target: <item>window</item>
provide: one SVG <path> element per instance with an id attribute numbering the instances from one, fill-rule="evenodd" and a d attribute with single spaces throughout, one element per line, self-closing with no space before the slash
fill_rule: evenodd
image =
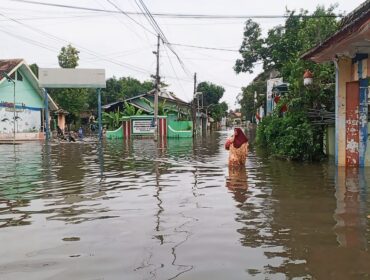
<path id="1" fill-rule="evenodd" d="M 17 80 L 19 81 L 23 81 L 23 76 L 19 73 L 21 72 L 17 71 Z"/>

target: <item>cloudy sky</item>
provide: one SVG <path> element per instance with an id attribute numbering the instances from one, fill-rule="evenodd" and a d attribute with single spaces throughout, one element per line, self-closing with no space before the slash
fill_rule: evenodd
<path id="1" fill-rule="evenodd" d="M 62 46 L 70 43 L 80 51 L 80 68 L 106 68 L 107 77 L 131 76 L 143 81 L 150 79 L 150 75 L 155 73 L 155 55 L 151 52 L 155 49 L 156 41 L 155 32 L 145 17 L 132 15 L 130 18 L 120 12 L 116 14 L 38 5 L 9 0 L 0 0 L 0 31 L 1 35 L 0 58 L 23 58 L 29 63 L 36 63 L 41 67 L 58 67 L 57 56 Z M 245 19 L 192 19 L 155 17 L 160 27 L 170 43 L 227 49 L 232 51 L 211 50 L 174 45 L 174 49 L 183 62 L 183 67 L 169 48 L 161 47 L 160 66 L 160 73 L 164 81 L 170 85 L 169 89 L 186 101 L 190 101 L 193 93 L 193 73 L 197 73 L 198 81 L 209 81 L 223 86 L 226 90 L 223 100 L 227 102 L 231 108 L 236 108 L 235 101 L 241 87 L 246 85 L 262 70 L 257 67 L 254 73 L 236 75 L 232 68 L 238 56 L 238 49 L 241 43 Z M 267 0 L 261 1 L 237 0 L 143 0 L 152 13 L 190 14 L 223 15 L 283 15 L 286 9 L 306 9 L 312 12 L 317 5 L 330 5 L 338 2 L 337 12 L 349 12 L 361 4 L 364 0 L 313 0 L 307 1 L 285 0 Z M 139 12 L 139 8 L 135 0 L 33 0 L 37 2 L 68 5 L 108 10 Z M 257 19 L 265 32 L 272 27 L 282 23 L 283 19 L 273 19 Z"/>

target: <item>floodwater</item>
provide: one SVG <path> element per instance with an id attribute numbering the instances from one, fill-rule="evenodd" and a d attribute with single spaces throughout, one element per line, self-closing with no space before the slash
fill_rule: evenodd
<path id="1" fill-rule="evenodd" d="M 369 190 L 370 170 L 336 169 L 331 162 L 315 164 L 288 162 L 267 158 L 251 148 L 245 169 L 228 171 L 227 154 L 222 145 L 230 132 L 223 131 L 199 139 L 169 140 L 157 143 L 147 139 L 137 140 L 127 143 L 123 141 L 106 141 L 102 146 L 95 142 L 55 144 L 27 143 L 20 145 L 0 145 L 0 280 L 76 279 L 80 280 L 117 279 L 346 279 L 370 279 L 370 226 L 370 205 Z"/>

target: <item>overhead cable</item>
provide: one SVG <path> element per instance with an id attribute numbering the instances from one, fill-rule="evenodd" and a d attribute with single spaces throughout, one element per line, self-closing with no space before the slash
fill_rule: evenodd
<path id="1" fill-rule="evenodd" d="M 100 59 L 111 63 L 114 64 L 125 67 L 134 71 L 143 73 L 148 74 L 150 74 L 150 71 L 134 65 L 114 60 L 98 53 L 89 49 L 84 47 L 77 44 L 73 44 L 77 47 L 83 50 L 91 56 L 100 58 Z M 28 25 L 17 20 L 9 17 L 1 13 L 0 12 L 0 16 L 1 16 L 10 20 L 29 29 L 42 35 L 48 38 L 56 41 L 66 43 L 68 44 L 72 42 L 70 42 L 66 40 L 44 31 L 32 26 Z M 47 48 L 52 51 L 49 46 L 40 43 L 28 38 L 22 37 L 22 40 L 27 40 L 29 43 L 33 41 L 33 45 L 37 45 L 40 47 Z M 0 30 L 5 33 L 6 33 L 11 36 L 17 37 L 21 37 L 22 36 L 12 34 L 9 32 L 5 32 L 4 30 Z"/>
<path id="2" fill-rule="evenodd" d="M 201 14 L 190 14 L 168 13 L 153 13 L 151 14 L 158 17 L 169 18 L 192 19 L 244 19 L 268 19 L 287 18 L 291 17 L 312 18 L 341 18 L 345 15 L 330 14 L 332 15 L 307 15 L 303 14 L 291 15 L 290 14 L 284 15 L 238 15 L 227 15 L 217 14 L 213 15 Z M 67 5 L 52 3 L 43 2 L 27 0 L 12 0 L 10 1 L 32 4 L 55 7 L 73 9 L 90 11 L 94 12 L 115 13 L 122 13 L 119 11 L 86 7 L 78 6 Z M 128 15 L 132 15 L 145 16 L 145 13 L 139 12 L 123 11 Z"/>

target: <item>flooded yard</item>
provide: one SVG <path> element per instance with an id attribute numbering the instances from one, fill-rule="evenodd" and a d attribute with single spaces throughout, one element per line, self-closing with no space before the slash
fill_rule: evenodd
<path id="1" fill-rule="evenodd" d="M 107 141 L 100 145 L 96 143 L 28 143 L 17 145 L 0 145 L 1 162 L 0 171 L 0 280 L 78 279 L 82 280 L 117 279 L 370 279 L 370 225 L 370 201 L 367 182 L 370 178 L 370 169 L 338 169 L 330 162 L 312 164 L 289 162 L 268 158 L 251 148 L 245 169 L 228 171 L 227 153 L 222 146 L 230 133 L 223 131 L 202 138 L 181 140 L 171 139 L 156 143 L 149 139 L 130 141 Z"/>

